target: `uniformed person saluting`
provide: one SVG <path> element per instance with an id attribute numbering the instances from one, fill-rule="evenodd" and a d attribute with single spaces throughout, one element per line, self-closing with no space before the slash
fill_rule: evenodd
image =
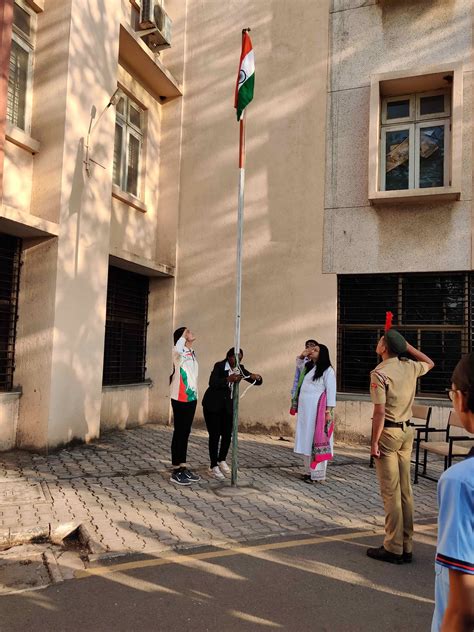
<path id="1" fill-rule="evenodd" d="M 433 368 L 435 364 L 429 357 L 406 342 L 400 333 L 391 328 L 391 313 L 388 313 L 385 334 L 378 342 L 376 352 L 383 360 L 370 375 L 370 386 L 371 400 L 374 405 L 372 427 L 371 455 L 375 458 L 376 467 L 385 513 L 385 538 L 382 547 L 367 549 L 367 555 L 374 559 L 396 564 L 408 563 L 412 561 L 413 513 L 413 498 L 410 477 L 410 467 L 413 442 L 413 431 L 410 425 L 412 407 L 415 396 L 417 379 Z M 413 359 L 400 358 L 400 354 L 409 354 Z"/>

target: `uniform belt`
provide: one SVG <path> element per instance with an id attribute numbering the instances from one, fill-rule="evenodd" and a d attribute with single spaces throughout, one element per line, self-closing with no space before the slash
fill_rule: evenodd
<path id="1" fill-rule="evenodd" d="M 403 429 L 405 425 L 406 427 L 411 426 L 411 424 L 410 420 L 402 422 L 395 422 L 388 420 L 384 420 L 384 427 L 389 428 L 399 428 Z"/>

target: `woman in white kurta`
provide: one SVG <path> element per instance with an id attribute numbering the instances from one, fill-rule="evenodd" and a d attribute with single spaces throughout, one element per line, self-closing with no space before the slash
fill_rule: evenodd
<path id="1" fill-rule="evenodd" d="M 303 366 L 304 361 L 298 358 L 297 362 L 301 362 L 301 369 L 307 371 L 301 385 L 298 400 L 298 408 L 294 452 L 303 455 L 304 459 L 305 473 L 302 478 L 308 483 L 325 480 L 326 476 L 327 461 L 319 462 L 315 469 L 310 468 L 314 440 L 316 419 L 318 403 L 322 393 L 326 391 L 326 419 L 332 419 L 334 408 L 336 404 L 336 379 L 334 370 L 331 365 L 328 348 L 324 345 L 318 345 L 309 356 L 313 363 L 312 368 Z M 333 435 L 330 439 L 331 455 L 333 452 Z"/>

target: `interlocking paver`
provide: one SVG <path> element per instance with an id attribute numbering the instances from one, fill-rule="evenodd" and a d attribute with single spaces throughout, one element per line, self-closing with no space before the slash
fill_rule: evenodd
<path id="1" fill-rule="evenodd" d="M 178 488 L 169 483 L 171 427 L 149 425 L 141 428 L 105 435 L 98 443 L 66 449 L 49 456 L 17 452 L 0 455 L 0 500 L 3 488 L 15 491 L 14 504 L 0 504 L 0 525 L 7 534 L 9 528 L 28 530 L 41 524 L 75 521 L 83 521 L 93 538 L 108 551 L 161 551 L 170 547 L 244 540 L 275 533 L 315 532 L 334 527 L 370 527 L 383 525 L 383 512 L 374 470 L 368 468 L 367 449 L 339 445 L 334 463 L 329 466 L 327 483 L 316 486 L 305 485 L 299 478 L 301 461 L 293 452 L 291 442 L 275 441 L 272 437 L 241 434 L 239 446 L 239 483 L 255 485 L 257 492 L 231 497 L 217 495 L 221 485 L 207 476 L 207 434 L 199 428 L 192 432 L 189 449 L 189 462 L 202 476 L 201 481 L 191 487 Z M 416 519 L 434 518 L 436 513 L 436 484 L 423 478 L 415 488 Z M 44 502 L 31 504 L 31 489 L 38 493 L 38 483 L 50 493 Z"/>

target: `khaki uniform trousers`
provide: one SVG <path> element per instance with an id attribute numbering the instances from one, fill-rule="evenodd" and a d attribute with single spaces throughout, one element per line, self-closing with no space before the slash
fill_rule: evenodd
<path id="1" fill-rule="evenodd" d="M 384 428 L 379 441 L 380 458 L 375 460 L 385 512 L 385 535 L 384 546 L 387 551 L 395 554 L 399 554 L 412 552 L 413 524 L 413 497 L 410 476 L 410 467 L 413 442 L 413 429 L 405 424 L 403 428 Z"/>

